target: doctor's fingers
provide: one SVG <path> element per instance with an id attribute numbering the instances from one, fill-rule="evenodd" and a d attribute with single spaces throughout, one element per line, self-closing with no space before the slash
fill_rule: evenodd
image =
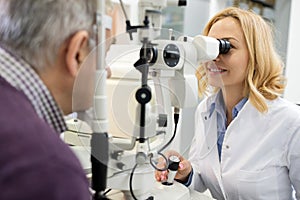
<path id="1" fill-rule="evenodd" d="M 181 161 L 185 159 L 183 158 L 185 157 L 181 156 L 181 154 L 176 151 L 172 150 L 169 150 L 165 152 L 164 155 L 168 158 L 171 156 L 177 156 L 180 160 Z"/>
<path id="2" fill-rule="evenodd" d="M 182 162 L 180 161 L 185 160 L 178 152 L 171 150 L 168 151 L 163 154 L 161 154 L 161 157 L 159 157 L 157 165 L 157 168 L 161 169 L 166 168 L 166 167 L 168 164 L 166 163 L 170 162 L 169 159 L 171 156 L 175 156 L 178 157 L 179 161 Z"/>
<path id="3" fill-rule="evenodd" d="M 184 160 L 180 162 L 179 167 L 179 168 L 175 177 L 175 178 L 183 181 L 184 180 L 188 177 L 192 169 L 191 163 L 187 160 Z"/>
<path id="4" fill-rule="evenodd" d="M 155 171 L 155 179 L 159 182 L 161 182 L 167 179 L 168 171 L 166 170 L 164 171 Z"/>
<path id="5" fill-rule="evenodd" d="M 184 156 L 183 158 L 178 152 L 177 152 L 173 150 L 169 150 L 164 153 L 165 157 L 160 157 L 156 166 L 159 170 L 156 170 L 155 173 L 155 177 L 157 181 L 161 181 L 166 180 L 168 174 L 168 170 L 162 170 L 168 167 L 167 166 L 166 159 L 167 159 L 172 156 L 177 156 L 179 159 L 181 164 L 182 160 L 184 164 L 186 160 L 185 160 Z M 187 166 L 189 165 L 185 164 L 181 166 Z"/>
<path id="6" fill-rule="evenodd" d="M 159 181 L 164 180 L 164 179 L 167 175 L 168 171 L 167 173 L 167 170 L 162 170 L 165 169 L 166 169 L 166 160 L 162 157 L 161 156 L 158 160 L 158 162 L 156 166 L 155 177 L 157 181 Z"/>
<path id="7" fill-rule="evenodd" d="M 177 152 L 172 150 L 168 150 L 170 151 L 166 151 L 163 156 L 159 157 L 158 161 L 156 165 L 156 168 L 160 169 L 157 171 L 165 171 L 163 170 L 167 168 L 167 164 L 169 157 L 173 156 L 177 156 L 181 162 L 183 160 L 185 159 Z"/>
<path id="8" fill-rule="evenodd" d="M 175 178 L 180 180 L 185 181 L 189 175 L 192 169 L 190 162 L 188 160 L 184 160 L 179 163 L 179 167 L 177 172 Z M 155 177 L 158 182 L 161 182 L 167 180 L 168 174 L 168 170 L 162 171 L 157 171 L 159 170 L 155 171 Z"/>

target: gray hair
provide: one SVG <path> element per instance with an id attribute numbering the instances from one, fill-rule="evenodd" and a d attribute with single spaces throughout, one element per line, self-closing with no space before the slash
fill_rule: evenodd
<path id="1" fill-rule="evenodd" d="M 38 71 L 46 67 L 47 64 L 53 64 L 58 52 L 60 46 L 79 30 L 86 30 L 91 32 L 93 20 L 93 0 L 0 0 L 0 42 L 9 49 L 24 59 Z"/>

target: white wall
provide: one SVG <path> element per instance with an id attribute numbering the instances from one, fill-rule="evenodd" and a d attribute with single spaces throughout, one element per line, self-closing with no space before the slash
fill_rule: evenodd
<path id="1" fill-rule="evenodd" d="M 210 18 L 212 16 L 217 12 L 224 8 L 225 8 L 228 3 L 227 0 L 212 0 L 214 1 L 208 0 L 188 0 L 187 2 L 187 6 L 185 7 L 184 22 L 184 33 L 190 36 L 194 36 L 202 33 L 204 27 Z"/>
<path id="2" fill-rule="evenodd" d="M 209 18 L 209 9 L 210 1 L 206 0 L 189 0 L 187 3 L 187 7 L 185 7 L 184 20 L 184 34 L 186 34 L 190 36 L 194 36 L 202 33 L 202 31 Z"/>
<path id="3" fill-rule="evenodd" d="M 289 29 L 289 33 L 287 51 L 286 74 L 288 81 L 287 87 L 285 93 L 284 92 L 284 97 L 291 101 L 295 103 L 300 103 L 300 92 L 299 88 L 300 82 L 300 64 L 299 59 L 300 53 L 299 55 L 300 49 L 299 51 L 300 43 L 299 37 L 300 35 L 300 29 L 299 25 L 300 13 L 299 11 L 300 7 L 300 1 L 298 0 L 292 0 L 291 3 L 290 18 Z"/>
<path id="4" fill-rule="evenodd" d="M 289 26 L 290 10 L 291 4 L 291 0 L 277 0 L 276 2 L 274 16 L 274 24 L 276 29 L 275 32 L 276 46 L 279 53 L 282 57 L 285 62 L 286 62 L 286 57 L 288 41 Z"/>

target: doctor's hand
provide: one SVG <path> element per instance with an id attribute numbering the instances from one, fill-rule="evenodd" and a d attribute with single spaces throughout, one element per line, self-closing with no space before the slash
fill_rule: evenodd
<path id="1" fill-rule="evenodd" d="M 171 156 L 177 156 L 180 160 L 179 167 L 177 172 L 175 178 L 176 179 L 180 180 L 182 182 L 186 182 L 188 179 L 188 177 L 192 169 L 191 163 L 182 156 L 177 152 L 172 150 L 170 150 L 166 152 L 165 153 L 166 158 L 168 158 Z M 166 180 L 167 180 L 168 172 L 168 170 L 162 171 L 155 170 L 155 177 L 157 181 L 162 182 Z M 166 167 L 166 161 L 162 158 L 160 158 L 157 165 L 157 168 L 162 169 Z"/>

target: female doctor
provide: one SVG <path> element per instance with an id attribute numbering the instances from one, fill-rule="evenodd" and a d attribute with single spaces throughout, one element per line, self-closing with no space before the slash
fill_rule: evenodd
<path id="1" fill-rule="evenodd" d="M 292 199 L 294 189 L 296 193 L 296 198 L 300 200 L 300 111 L 299 107 L 279 97 L 284 88 L 284 79 L 282 75 L 283 64 L 274 49 L 272 32 L 270 26 L 258 15 L 252 12 L 231 7 L 224 10 L 214 16 L 208 23 L 204 30 L 204 35 L 220 39 L 226 39 L 231 43 L 231 50 L 226 54 L 221 54 L 214 60 L 199 67 L 197 74 L 199 85 L 199 92 L 202 96 L 209 91 L 213 93 L 202 101 L 196 110 L 195 119 L 195 136 L 192 143 L 188 161 L 174 151 L 167 151 L 166 156 L 177 155 L 181 160 L 179 169 L 175 178 L 180 182 L 201 192 L 209 189 L 214 199 L 248 199 L 285 200 Z M 156 180 L 161 181 L 166 180 L 167 172 L 156 171 Z"/>

